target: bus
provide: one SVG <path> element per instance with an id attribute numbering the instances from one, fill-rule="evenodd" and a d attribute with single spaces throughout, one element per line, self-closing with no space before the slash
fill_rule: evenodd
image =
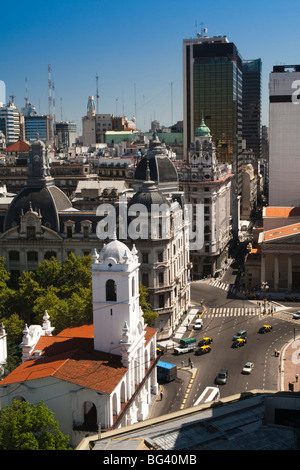
<path id="1" fill-rule="evenodd" d="M 166 362 L 160 361 L 159 361 L 157 365 L 157 377 L 159 381 L 164 382 L 169 382 L 176 379 L 177 377 L 177 366 Z"/>
<path id="2" fill-rule="evenodd" d="M 196 401 L 193 406 L 210 402 L 214 401 L 219 400 L 220 396 L 220 392 L 218 387 L 206 387 L 202 394 L 200 396 Z"/>

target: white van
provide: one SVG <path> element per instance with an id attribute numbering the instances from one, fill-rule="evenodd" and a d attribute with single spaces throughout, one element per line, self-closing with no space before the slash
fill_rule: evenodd
<path id="1" fill-rule="evenodd" d="M 196 321 L 194 327 L 195 330 L 201 330 L 203 327 L 203 320 L 201 319 L 196 319 Z"/>

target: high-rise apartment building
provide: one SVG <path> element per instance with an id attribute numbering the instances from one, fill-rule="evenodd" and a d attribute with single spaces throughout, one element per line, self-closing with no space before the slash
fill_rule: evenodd
<path id="1" fill-rule="evenodd" d="M 0 106 L 3 106 L 6 102 L 6 89 L 5 82 L 1 80 L 0 81 Z"/>
<path id="2" fill-rule="evenodd" d="M 284 206 L 289 207 L 300 206 L 300 166 L 299 164 L 300 158 L 300 65 L 282 66 L 274 66 L 269 78 L 269 206 Z"/>
<path id="3" fill-rule="evenodd" d="M 242 136 L 246 143 L 246 149 L 252 149 L 256 160 L 261 158 L 261 81 L 262 63 L 260 58 L 255 60 L 245 60 L 242 64 Z"/>
<path id="4" fill-rule="evenodd" d="M 183 40 L 183 86 L 184 130 L 184 155 L 188 155 L 190 144 L 193 140 L 195 131 L 203 119 L 209 128 L 216 147 L 217 158 L 220 163 L 226 162 L 233 165 L 233 169 L 236 170 L 237 157 L 242 151 L 242 60 L 234 43 L 228 41 L 226 36 L 209 37 L 205 36 L 194 39 Z"/>
<path id="5" fill-rule="evenodd" d="M 21 128 L 20 123 L 20 114 L 13 102 L 9 102 L 6 106 L 0 106 L 0 131 L 2 131 L 5 136 L 6 140 L 6 144 L 7 146 L 19 140 L 22 136 Z"/>

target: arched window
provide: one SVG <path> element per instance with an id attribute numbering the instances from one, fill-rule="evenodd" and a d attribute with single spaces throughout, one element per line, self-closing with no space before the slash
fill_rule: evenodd
<path id="1" fill-rule="evenodd" d="M 132 297 L 136 296 L 135 295 L 135 277 L 133 277 L 132 280 Z"/>
<path id="2" fill-rule="evenodd" d="M 56 258 L 56 252 L 54 251 L 47 251 L 44 256 L 45 261 L 46 260 L 50 260 L 52 257 Z"/>
<path id="3" fill-rule="evenodd" d="M 106 283 L 106 301 L 116 301 L 117 299 L 117 292 L 116 285 L 115 281 L 110 279 Z"/>

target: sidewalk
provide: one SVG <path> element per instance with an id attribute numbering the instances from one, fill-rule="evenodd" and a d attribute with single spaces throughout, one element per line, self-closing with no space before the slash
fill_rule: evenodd
<path id="1" fill-rule="evenodd" d="M 158 346 L 161 345 L 163 348 L 172 349 L 175 347 L 178 347 L 180 340 L 184 334 L 188 331 L 189 327 L 192 323 L 198 311 L 199 311 L 199 307 L 197 307 L 191 306 L 188 311 L 188 313 L 184 316 L 183 320 L 177 328 L 174 333 L 170 338 L 163 340 L 157 340 Z M 200 308 L 201 311 L 203 309 L 201 308 Z"/>
<path id="2" fill-rule="evenodd" d="M 291 391 L 289 388 L 289 384 L 292 384 L 293 390 L 295 392 L 300 392 L 300 339 L 300 335 L 293 340 L 288 343 L 280 352 L 280 390 L 285 391 Z M 298 381 L 296 381 L 296 374 L 299 375 Z"/>

